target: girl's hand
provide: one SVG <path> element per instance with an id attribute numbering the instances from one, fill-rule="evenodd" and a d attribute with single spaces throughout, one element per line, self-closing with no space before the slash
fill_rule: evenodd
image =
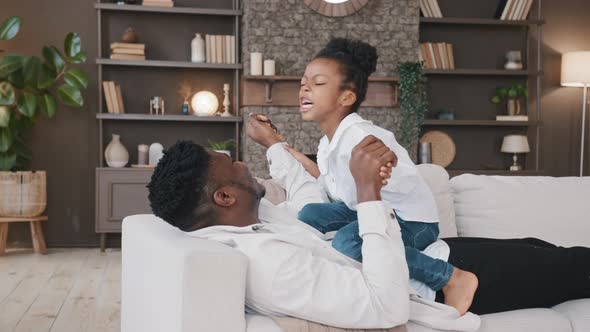
<path id="1" fill-rule="evenodd" d="M 293 148 L 288 145 L 284 145 L 284 148 L 305 168 L 307 172 L 317 179 L 320 175 L 320 172 L 318 167 L 316 163 L 315 163 L 305 155 L 299 151 Z"/>
<path id="2" fill-rule="evenodd" d="M 383 166 L 381 166 L 380 171 L 380 175 L 382 179 L 382 185 L 384 186 L 388 184 L 388 182 L 387 180 L 391 177 L 391 173 L 393 165 L 392 162 L 388 162 Z"/>
<path id="3" fill-rule="evenodd" d="M 268 118 L 264 117 L 265 121 L 259 118 L 264 116 L 251 113 L 248 121 L 248 125 L 246 131 L 247 135 L 255 142 L 264 146 L 268 148 L 274 144 L 279 142 L 283 142 L 284 138 L 277 133 L 276 127 L 274 127 Z"/>

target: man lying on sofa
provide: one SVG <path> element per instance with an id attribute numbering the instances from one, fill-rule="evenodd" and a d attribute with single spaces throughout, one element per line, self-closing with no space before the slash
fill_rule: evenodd
<path id="1" fill-rule="evenodd" d="M 409 285 L 408 272 L 399 226 L 390 212 L 380 201 L 381 176 L 377 170 L 394 156 L 380 140 L 369 136 L 355 148 L 349 165 L 357 186 L 359 233 L 362 238 L 363 264 L 359 263 L 339 253 L 321 238 L 322 234 L 295 219 L 298 212 L 307 203 L 329 201 L 317 182 L 285 149 L 272 129 L 259 121 L 250 120 L 249 133 L 253 139 L 266 147 L 271 177 L 287 190 L 287 201 L 276 206 L 264 198 L 265 190 L 250 174 L 244 163 L 231 161 L 226 155 L 210 151 L 190 142 L 179 142 L 167 150 L 155 170 L 149 185 L 151 207 L 156 215 L 192 236 L 215 240 L 232 246 L 244 253 L 249 259 L 245 304 L 252 310 L 267 315 L 286 315 L 343 328 L 387 328 L 403 324 L 410 320 L 441 330 L 475 331 L 480 326 L 478 317 L 469 313 L 461 317 L 454 308 L 417 296 Z M 467 238 L 444 239 L 450 250 L 448 261 L 453 265 L 476 274 L 480 283 L 470 311 L 480 314 L 534 307 L 550 307 L 568 300 L 590 297 L 590 248 L 559 248 L 537 239 L 503 240 Z"/>

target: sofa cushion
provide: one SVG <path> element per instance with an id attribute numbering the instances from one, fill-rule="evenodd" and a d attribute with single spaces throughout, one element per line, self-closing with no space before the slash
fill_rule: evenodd
<path id="1" fill-rule="evenodd" d="M 453 178 L 450 182 L 455 204 L 456 219 L 459 236 L 464 237 L 511 238 L 534 237 L 562 246 L 583 246 L 590 247 L 590 206 L 587 201 L 590 196 L 590 177 L 581 178 L 575 177 L 561 178 L 539 177 L 482 176 L 467 174 Z"/>
<path id="2" fill-rule="evenodd" d="M 449 176 L 445 169 L 437 165 L 431 164 L 422 164 L 417 166 L 420 174 L 430 188 L 435 198 L 439 215 L 439 220 L 440 238 L 453 237 L 457 237 L 457 229 L 455 221 L 455 213 L 453 199 L 449 184 Z"/>
<path id="3" fill-rule="evenodd" d="M 554 310 L 562 314 L 567 317 L 570 321 L 574 332 L 590 331 L 590 299 L 579 299 L 581 300 L 568 301 L 553 307 Z"/>

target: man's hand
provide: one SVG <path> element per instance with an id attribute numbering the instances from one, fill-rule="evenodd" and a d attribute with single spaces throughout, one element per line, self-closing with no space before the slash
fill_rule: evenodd
<path id="1" fill-rule="evenodd" d="M 287 145 L 283 146 L 306 170 L 310 174 L 317 179 L 320 175 L 320 172 L 318 167 L 316 163 L 315 163 L 304 154 L 297 150 Z"/>
<path id="2" fill-rule="evenodd" d="M 284 138 L 279 134 L 274 126 L 266 116 L 255 114 L 257 113 L 251 113 L 249 118 L 247 130 L 247 134 L 251 139 L 257 143 L 262 145 L 268 148 L 276 143 L 283 142 Z"/>
<path id="3" fill-rule="evenodd" d="M 373 201 L 381 199 L 380 191 L 383 184 L 384 177 L 380 167 L 389 163 L 396 166 L 396 156 L 382 141 L 371 135 L 363 139 L 358 145 L 353 148 L 349 166 L 352 174 L 355 180 L 357 191 L 357 202 L 360 203 L 368 201 Z"/>

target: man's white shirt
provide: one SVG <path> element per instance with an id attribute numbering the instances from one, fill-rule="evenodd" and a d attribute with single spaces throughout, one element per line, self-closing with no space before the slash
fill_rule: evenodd
<path id="1" fill-rule="evenodd" d="M 362 252 L 363 260 L 361 264 L 343 255 L 331 247 L 330 243 L 322 239 L 322 234 L 296 218 L 298 211 L 308 203 L 328 202 L 328 198 L 318 181 L 314 178 L 278 143 L 267 150 L 271 177 L 287 190 L 287 201 L 276 206 L 263 198 L 259 210 L 260 223 L 245 227 L 215 226 L 188 233 L 193 236 L 215 240 L 234 247 L 244 253 L 249 261 L 246 285 L 246 304 L 250 309 L 265 315 L 288 315 L 342 328 L 386 328 L 406 323 L 408 319 L 444 330 L 475 331 L 480 325 L 478 316 L 470 314 L 461 317 L 454 308 L 425 300 L 415 295 L 409 283 L 409 275 L 399 226 L 389 207 L 380 201 L 358 203 L 359 234 L 363 240 Z"/>

